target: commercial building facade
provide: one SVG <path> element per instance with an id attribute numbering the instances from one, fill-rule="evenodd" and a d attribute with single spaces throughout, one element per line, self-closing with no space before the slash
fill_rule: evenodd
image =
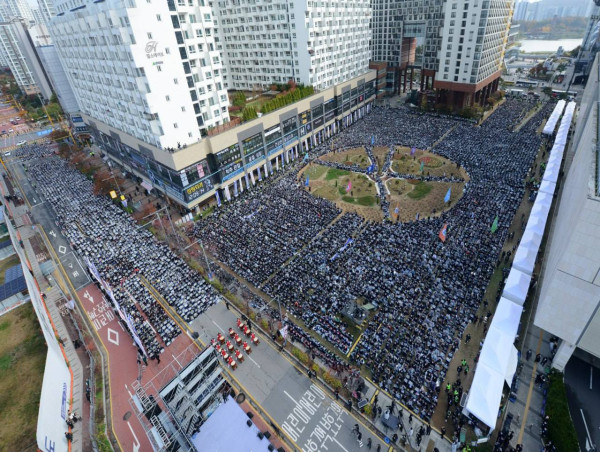
<path id="1" fill-rule="evenodd" d="M 553 361 L 553 367 L 563 370 L 574 351 L 579 350 L 596 358 L 600 358 L 600 230 L 600 134 L 598 105 L 600 101 L 600 91 L 597 84 L 600 79 L 598 57 L 596 57 L 582 98 L 576 127 L 571 139 L 571 144 L 567 157 L 573 159 L 565 179 L 553 225 L 547 241 L 546 260 L 540 281 L 540 296 L 534 324 L 561 339 L 558 349 Z"/>
<path id="2" fill-rule="evenodd" d="M 366 74 L 318 93 L 295 103 L 216 135 L 207 137 L 195 144 L 173 152 L 168 152 L 148 144 L 87 114 L 81 115 L 88 125 L 97 145 L 113 160 L 142 179 L 144 186 L 158 189 L 176 202 L 190 210 L 208 202 L 223 202 L 236 196 L 294 159 L 303 158 L 305 152 L 369 113 L 376 94 L 376 71 L 371 71 Z"/>
<path id="3" fill-rule="evenodd" d="M 396 72 L 393 90 L 399 93 L 411 89 L 416 70 L 420 71 L 420 91 L 437 90 L 438 101 L 458 107 L 478 103 L 483 104 L 498 87 L 504 53 L 512 16 L 512 1 L 494 0 L 450 1 L 434 0 L 373 0 L 373 28 L 372 51 L 374 60 L 388 62 L 388 72 Z M 416 50 L 417 40 L 422 41 L 422 53 L 418 62 Z"/>

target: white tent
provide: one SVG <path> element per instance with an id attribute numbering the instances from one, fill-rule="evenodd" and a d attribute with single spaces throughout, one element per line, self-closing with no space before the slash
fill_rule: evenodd
<path id="1" fill-rule="evenodd" d="M 478 365 L 482 364 L 499 373 L 505 378 L 510 377 L 510 380 L 506 380 L 508 385 L 512 382 L 512 377 L 516 369 L 516 363 L 513 362 L 512 351 L 515 337 L 511 336 L 496 328 L 490 326 L 481 351 Z M 511 367 L 514 363 L 515 368 Z"/>
<path id="2" fill-rule="evenodd" d="M 536 214 L 532 211 L 529 218 L 527 223 L 526 230 L 530 230 L 535 233 L 543 236 L 545 230 L 545 226 L 547 221 L 547 215 L 541 215 Z"/>
<path id="3" fill-rule="evenodd" d="M 535 200 L 534 205 L 542 205 L 545 207 L 550 208 L 553 200 L 553 196 L 546 193 L 538 193 Z"/>
<path id="4" fill-rule="evenodd" d="M 555 161 L 553 162 L 552 162 L 547 165 L 543 175 L 543 180 L 548 180 L 548 181 L 556 183 L 557 182 L 560 170 L 560 166 L 561 162 L 559 161 Z"/>
<path id="5" fill-rule="evenodd" d="M 548 180 L 543 180 L 539 188 L 539 192 L 546 193 L 550 195 L 554 195 L 556 188 L 556 183 Z"/>
<path id="6" fill-rule="evenodd" d="M 510 272 L 506 282 L 502 296 L 521 306 L 523 305 L 527 296 L 531 278 L 531 276 L 526 274 L 519 270 L 513 267 Z"/>
<path id="7" fill-rule="evenodd" d="M 535 247 L 525 246 L 520 244 L 515 255 L 513 263 L 513 267 L 519 270 L 528 275 L 532 275 L 534 269 L 537 256 L 539 248 Z"/>
<path id="8" fill-rule="evenodd" d="M 465 408 L 467 411 L 475 416 L 482 422 L 492 429 L 494 429 L 498 418 L 500 405 L 505 378 L 505 376 L 483 364 L 479 363 L 477 366 Z"/>
<path id="9" fill-rule="evenodd" d="M 562 162 L 562 158 L 564 153 L 565 147 L 563 144 L 558 144 L 552 148 L 552 151 L 550 151 L 550 158 L 549 156 L 547 165 L 554 164 L 554 162 Z"/>
<path id="10" fill-rule="evenodd" d="M 503 297 L 501 297 L 491 322 L 490 328 L 496 328 L 502 331 L 506 334 L 514 339 L 517 333 L 523 308 L 523 307 Z"/>
<path id="11" fill-rule="evenodd" d="M 557 123 L 560 117 L 563 112 L 566 102 L 565 100 L 559 100 L 545 125 L 543 130 L 543 134 L 548 135 L 553 135 Z"/>
<path id="12" fill-rule="evenodd" d="M 536 259 L 542 240 L 542 234 L 537 233 L 534 226 L 530 227 L 528 224 L 520 242 L 513 262 L 513 267 L 529 275 L 532 275 Z"/>

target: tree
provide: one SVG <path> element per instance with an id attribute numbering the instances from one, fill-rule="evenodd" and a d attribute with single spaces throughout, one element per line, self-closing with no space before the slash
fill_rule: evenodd
<path id="1" fill-rule="evenodd" d="M 553 96 L 552 95 L 552 88 L 548 86 L 542 89 L 542 92 L 548 96 L 549 97 Z"/>

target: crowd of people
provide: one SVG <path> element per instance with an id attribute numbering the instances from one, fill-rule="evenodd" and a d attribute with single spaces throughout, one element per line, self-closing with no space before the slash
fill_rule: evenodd
<path id="1" fill-rule="evenodd" d="M 209 306 L 218 301 L 218 296 L 211 286 L 204 281 L 200 274 L 193 270 L 164 244 L 156 240 L 150 231 L 138 226 L 131 217 L 107 198 L 94 195 L 92 182 L 57 156 L 30 161 L 26 167 L 31 180 L 35 182 L 37 191 L 54 209 L 59 227 L 75 251 L 94 265 L 103 281 L 108 284 L 115 299 L 131 320 L 148 356 L 155 359 L 181 332 L 177 326 L 167 315 L 148 288 L 148 284 L 152 285 L 158 292 L 185 320 L 190 321 L 204 312 Z"/>
<path id="2" fill-rule="evenodd" d="M 297 180 L 295 170 L 283 175 L 274 183 L 243 195 L 212 218 L 196 224 L 195 233 L 204 239 L 218 259 L 278 300 L 308 327 L 345 354 L 351 350 L 350 361 L 370 368 L 374 381 L 425 419 L 430 419 L 449 363 L 471 316 L 478 309 L 508 233 L 508 228 L 524 194 L 524 181 L 542 141 L 536 131 L 554 106 L 545 104 L 515 133 L 515 126 L 527 116 L 535 105 L 529 101 L 508 99 L 480 126 L 443 117 L 416 115 L 408 109 L 376 109 L 369 115 L 334 138 L 335 146 L 399 145 L 431 150 L 465 168 L 471 179 L 466 192 L 453 208 L 440 216 L 399 224 L 364 221 L 355 214 L 341 214 L 332 202 L 312 197 Z M 355 338 L 342 320 L 341 312 L 350 305 L 369 303 L 376 308 L 356 346 L 352 349 Z M 317 156 L 330 150 L 328 142 L 312 154 Z M 492 232 L 490 226 L 498 216 L 498 228 Z M 445 225 L 445 243 L 438 237 Z"/>

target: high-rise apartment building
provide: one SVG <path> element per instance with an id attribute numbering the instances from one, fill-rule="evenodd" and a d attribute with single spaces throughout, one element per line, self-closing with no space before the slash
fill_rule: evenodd
<path id="1" fill-rule="evenodd" d="M 33 48 L 28 37 L 24 19 L 14 18 L 9 21 L 0 21 L 0 53 L 5 63 L 10 69 L 22 93 L 28 95 L 32 95 L 40 92 L 40 87 L 37 82 L 44 83 L 41 79 L 36 80 L 36 75 L 34 72 L 41 69 L 35 58 L 35 52 L 30 52 Z M 43 88 L 49 87 L 49 85 L 44 84 Z"/>
<path id="2" fill-rule="evenodd" d="M 56 16 L 56 12 L 52 0 L 38 0 L 37 2 L 39 7 L 38 10 L 42 18 L 43 23 L 48 25 L 52 17 Z"/>
<path id="3" fill-rule="evenodd" d="M 36 21 L 32 10 L 27 0 L 2 0 L 0 3 L 0 19 L 4 21 L 8 21 L 14 18 L 24 18 L 27 25 Z"/>
<path id="4" fill-rule="evenodd" d="M 163 149 L 176 148 L 199 141 L 209 128 L 229 122 L 227 92 L 223 80 L 223 60 L 216 46 L 217 28 L 212 10 L 205 1 L 107 0 L 73 8 L 70 1 L 59 1 L 55 3 L 57 15 L 51 22 L 50 29 L 62 63 L 76 96 L 82 112 L 138 139 Z"/>
<path id="5" fill-rule="evenodd" d="M 511 23 L 513 0 L 373 0 L 373 28 L 372 51 L 374 60 L 388 62 L 388 72 L 395 72 L 392 91 L 405 91 L 412 86 L 416 69 L 421 71 L 420 82 L 421 90 L 436 89 L 439 101 L 456 106 L 462 106 L 485 102 L 488 96 L 497 89 L 506 42 Z M 422 46 L 421 60 L 417 62 L 416 49 L 418 40 Z"/>
<path id="6" fill-rule="evenodd" d="M 228 71 L 226 81 L 229 88 L 245 90 L 262 89 L 273 83 L 285 83 L 290 80 L 314 86 L 316 90 L 324 89 L 367 72 L 370 58 L 369 42 L 371 9 L 370 0 L 347 1 L 343 0 L 311 1 L 307 0 L 259 0 L 252 2 L 242 2 L 235 0 L 219 0 L 214 3 L 220 23 L 220 40 Z"/>

